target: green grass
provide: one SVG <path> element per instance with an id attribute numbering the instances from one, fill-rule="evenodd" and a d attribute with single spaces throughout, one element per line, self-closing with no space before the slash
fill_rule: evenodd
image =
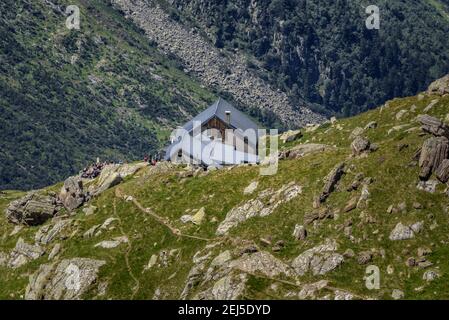
<path id="1" fill-rule="evenodd" d="M 333 287 L 349 291 L 360 297 L 390 299 L 392 289 L 403 289 L 406 299 L 448 299 L 448 281 L 449 269 L 447 243 L 449 239 L 448 215 L 449 199 L 441 193 L 445 187 L 440 186 L 436 195 L 417 191 L 418 167 L 409 165 L 416 150 L 426 138 L 417 130 L 407 134 L 400 132 L 386 133 L 394 126 L 410 122 L 410 127 L 419 126 L 414 120 L 435 97 L 426 96 L 420 100 L 417 96 L 389 101 L 388 107 L 371 111 L 358 116 L 337 121 L 343 130 L 327 125 L 306 134 L 298 141 L 281 147 L 288 148 L 305 141 L 335 145 L 335 149 L 296 160 L 280 161 L 278 174 L 271 176 L 259 176 L 259 167 L 239 167 L 232 170 L 215 171 L 207 175 L 180 180 L 176 173 L 182 166 L 167 173 L 153 174 L 148 167 L 127 180 L 120 186 L 124 193 L 133 196 L 145 207 L 149 207 L 157 214 L 167 218 L 184 233 L 206 238 L 214 238 L 218 223 L 224 219 L 228 210 L 255 196 L 243 194 L 243 190 L 251 181 L 258 180 L 259 184 L 255 194 L 268 188 L 277 189 L 293 180 L 304 188 L 301 195 L 276 209 L 270 216 L 250 219 L 230 230 L 230 237 L 254 242 L 263 248 L 259 238 L 271 236 L 274 243 L 279 240 L 285 241 L 285 249 L 272 255 L 288 263 L 305 250 L 321 243 L 327 238 L 336 239 L 341 254 L 349 247 L 357 253 L 373 249 L 385 251 L 385 258 L 377 254 L 370 264 L 378 266 L 381 272 L 381 290 L 366 290 L 364 279 L 366 266 L 360 266 L 355 259 L 347 259 L 338 269 L 323 276 L 306 275 L 296 279 L 280 278 L 291 282 L 298 281 L 302 284 L 328 279 Z M 106 265 L 100 269 L 99 282 L 108 281 L 107 296 L 98 297 L 95 287 L 84 297 L 96 299 L 151 299 L 158 287 L 162 292 L 162 298 L 178 299 L 192 265 L 192 256 L 207 243 L 203 241 L 175 237 L 163 226 L 137 209 L 133 204 L 114 197 L 115 189 L 110 189 L 90 203 L 98 208 L 94 215 L 86 216 L 79 209 L 69 233 L 76 232 L 70 239 L 61 242 L 64 250 L 60 258 L 85 257 L 106 260 Z M 323 179 L 338 162 L 346 161 L 347 172 L 325 204 L 337 214 L 338 218 L 320 221 L 316 227 L 307 226 L 308 238 L 304 243 L 297 242 L 291 235 L 295 224 L 303 224 L 304 215 L 312 210 L 312 198 L 320 193 L 324 183 Z M 42 263 L 46 263 L 49 250 L 45 256 L 16 270 L 0 268 L 0 298 L 9 299 L 23 296 L 28 276 Z M 286 293 L 299 291 L 298 287 L 257 276 L 250 276 L 243 299 L 282 299 Z M 350 157 L 350 134 L 356 126 L 364 127 L 369 121 L 377 121 L 378 128 L 365 131 L 370 141 L 379 145 L 378 151 L 361 158 Z M 371 195 L 367 208 L 354 210 L 348 213 L 338 213 L 354 195 L 360 195 L 360 190 L 351 192 L 345 191 L 359 172 L 375 180 L 369 187 Z M 428 258 L 440 272 L 441 278 L 429 284 L 422 280 L 424 270 L 408 267 L 404 264 L 408 257 L 416 257 L 418 247 L 430 247 L 433 252 Z M 425 230 L 410 241 L 393 241 L 388 240 L 389 233 L 399 221 L 406 223 L 425 221 Z M 0 217 L 0 226 L 3 236 L 0 243 L 0 251 L 9 252 L 20 236 L 31 243 L 37 228 L 26 228 L 13 238 L 8 236 L 14 227 Z M 179 249 L 179 257 L 171 259 L 167 266 L 143 271 L 152 254 Z M 110 217 L 119 218 L 113 224 L 114 228 L 92 239 L 83 239 L 82 234 L 94 225 L 100 224 Z M 205 207 L 206 219 L 202 225 L 180 224 L 180 216 Z M 131 245 L 123 244 L 113 250 L 94 248 L 95 243 L 126 234 Z M 429 113 L 444 120 L 449 106 L 449 97 L 445 96 Z M 344 236 L 340 226 L 348 219 L 352 220 L 354 238 L 364 240 L 354 243 Z M 0 197 L 0 211 L 4 209 L 10 201 L 24 194 L 20 192 L 8 192 Z M 406 213 L 388 214 L 387 207 L 406 202 L 408 209 Z M 400 109 L 409 109 L 414 103 L 418 111 L 408 113 L 398 122 L 394 116 Z M 235 249 L 231 242 L 226 241 L 213 250 L 214 255 L 227 249 Z M 421 210 L 413 209 L 412 202 L 419 202 L 425 207 Z M 364 216 L 371 216 L 377 223 L 366 223 Z M 399 151 L 398 144 L 408 144 L 409 148 Z M 435 221 L 439 224 L 435 231 L 428 228 Z M 394 273 L 390 275 L 386 272 L 388 266 L 394 267 Z M 57 191 L 62 185 L 58 184 L 47 190 Z M 277 283 L 278 289 L 272 290 L 272 283 Z M 140 288 L 135 290 L 136 278 Z M 195 288 L 192 295 L 202 289 Z M 127 268 L 126 259 L 129 263 L 131 270 Z M 414 290 L 423 287 L 421 291 Z"/>

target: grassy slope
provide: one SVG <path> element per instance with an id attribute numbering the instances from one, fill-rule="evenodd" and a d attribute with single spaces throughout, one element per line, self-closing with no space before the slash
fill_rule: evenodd
<path id="1" fill-rule="evenodd" d="M 219 223 L 209 221 L 215 216 L 220 222 L 232 207 L 253 196 L 244 196 L 242 190 L 253 180 L 259 180 L 258 192 L 267 188 L 276 188 L 293 180 L 304 187 L 303 194 L 279 208 L 269 217 L 251 219 L 231 230 L 231 236 L 255 241 L 260 244 L 260 237 L 271 235 L 274 241 L 285 240 L 285 249 L 274 255 L 288 262 L 306 249 L 320 243 L 326 238 L 336 238 L 339 244 L 339 253 L 351 247 L 356 253 L 374 248 L 386 250 L 386 258 L 375 257 L 372 264 L 379 266 L 381 273 L 381 290 L 369 292 L 364 285 L 365 266 L 358 265 L 355 259 L 347 259 L 339 269 L 321 277 L 304 276 L 299 278 L 302 284 L 325 278 L 331 281 L 332 286 L 348 290 L 359 295 L 377 298 L 390 298 L 392 289 L 403 289 L 407 299 L 449 299 L 449 267 L 447 242 L 449 232 L 447 211 L 449 199 L 438 192 L 433 195 L 416 190 L 418 168 L 409 164 L 414 153 L 426 138 L 419 135 L 420 131 L 386 133 L 390 128 L 400 124 L 411 123 L 410 127 L 417 127 L 413 120 L 435 97 L 425 96 L 423 100 L 413 97 L 390 101 L 387 108 L 375 110 L 338 122 L 344 129 L 340 131 L 327 124 L 314 132 L 306 133 L 300 142 L 319 142 L 337 146 L 336 150 L 296 160 L 281 161 L 278 174 L 270 177 L 259 177 L 257 167 L 242 167 L 214 172 L 204 177 L 194 177 L 180 182 L 175 173 L 151 175 L 149 171 L 140 172 L 120 186 L 124 193 L 135 196 L 145 207 L 150 207 L 158 214 L 168 218 L 185 233 L 212 238 Z M 205 241 L 175 238 L 162 226 L 143 214 L 131 203 L 115 198 L 113 188 L 91 202 L 100 209 L 93 215 L 87 216 L 80 212 L 73 218 L 77 221 L 70 232 L 78 230 L 71 238 L 62 242 L 63 248 L 62 258 L 85 257 L 104 259 L 108 263 L 100 270 L 100 280 L 109 282 L 106 298 L 119 299 L 151 299 L 156 289 L 160 288 L 164 298 L 178 299 L 192 264 L 191 259 L 194 253 L 205 246 Z M 308 227 L 309 235 L 307 242 L 298 244 L 291 235 L 296 223 L 302 224 L 304 215 L 312 210 L 312 198 L 322 190 L 323 179 L 336 163 L 345 160 L 351 169 L 343 178 L 337 191 L 330 196 L 326 203 L 334 210 L 343 208 L 349 199 L 360 191 L 350 193 L 345 190 L 357 173 L 362 172 L 376 181 L 370 186 L 371 200 L 365 212 L 376 219 L 376 224 L 360 224 L 362 211 L 358 209 L 346 214 L 340 214 L 338 219 L 322 221 L 317 228 Z M 48 254 L 41 258 L 15 271 L 0 268 L 0 298 L 20 298 L 24 293 L 28 275 L 35 271 L 39 264 L 46 262 Z M 379 150 L 365 158 L 350 158 L 350 133 L 357 126 L 363 127 L 372 120 L 379 122 L 379 127 L 365 132 L 370 140 L 379 145 Z M 406 267 L 405 260 L 411 256 L 416 256 L 416 250 L 423 245 L 433 249 L 429 258 L 443 276 L 429 285 L 422 280 L 423 270 Z M 280 284 L 280 291 L 276 293 L 270 289 L 271 281 L 251 276 L 245 295 L 249 299 L 263 299 L 282 298 L 286 292 L 299 289 L 285 284 Z M 425 221 L 425 230 L 413 240 L 391 242 L 388 238 L 390 232 L 398 222 L 414 222 Z M 164 268 L 154 268 L 150 271 L 142 271 L 152 254 L 156 254 L 161 250 L 181 249 L 181 257 Z M 12 237 L 7 236 L 14 228 L 1 217 L 0 226 L 3 235 L 0 245 L 0 251 L 9 251 L 20 236 L 30 241 L 38 228 L 29 228 Z M 90 240 L 83 239 L 82 234 L 95 224 L 99 224 L 109 217 L 116 217 L 120 219 L 115 229 Z M 208 221 L 200 226 L 182 225 L 178 219 L 189 209 L 198 209 L 205 206 Z M 130 238 L 130 246 L 124 245 L 110 250 L 93 248 L 94 244 L 125 234 Z M 353 220 L 353 235 L 360 239 L 365 234 L 366 239 L 354 245 L 336 227 L 349 218 Z M 449 97 L 445 96 L 429 113 L 444 119 L 449 107 Z M 408 213 L 388 214 L 386 209 L 392 204 L 396 205 L 402 202 L 407 202 Z M 418 107 L 415 113 L 410 112 L 399 122 L 394 117 L 400 109 L 408 109 L 414 104 Z M 0 211 L 12 199 L 18 197 L 20 193 L 8 192 L 7 196 L 0 196 Z M 416 200 L 425 206 L 424 210 L 413 210 L 412 205 Z M 394 267 L 394 274 L 388 275 L 385 270 L 389 264 Z M 97 298 L 95 288 L 85 298 Z M 400 152 L 398 144 L 409 144 L 408 148 Z M 432 219 L 436 220 L 438 227 L 431 232 Z M 232 248 L 231 244 L 225 243 L 219 249 Z M 419 292 L 413 289 L 422 286 L 423 290 Z M 282 148 L 292 147 L 292 143 Z M 444 189 L 440 184 L 439 191 Z"/>

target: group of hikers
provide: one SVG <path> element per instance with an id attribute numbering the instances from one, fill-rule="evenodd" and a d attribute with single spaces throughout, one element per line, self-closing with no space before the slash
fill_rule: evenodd
<path id="1" fill-rule="evenodd" d="M 105 162 L 101 162 L 97 161 L 97 162 L 93 164 L 88 167 L 83 169 L 81 177 L 87 179 L 93 179 L 99 176 L 104 167 L 110 163 Z"/>
<path id="2" fill-rule="evenodd" d="M 144 157 L 144 162 L 146 162 L 152 165 L 153 166 L 155 166 L 156 165 L 158 161 L 158 157 L 156 156 L 157 157 L 150 156 L 146 154 Z"/>

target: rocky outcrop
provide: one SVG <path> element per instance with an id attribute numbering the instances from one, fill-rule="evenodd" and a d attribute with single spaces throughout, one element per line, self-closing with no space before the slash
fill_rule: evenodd
<path id="1" fill-rule="evenodd" d="M 359 136 L 354 139 L 354 140 L 351 144 L 351 148 L 354 155 L 359 155 L 370 150 L 370 148 L 371 144 L 369 140 L 363 137 Z"/>
<path id="2" fill-rule="evenodd" d="M 447 183 L 449 180 L 449 159 L 444 159 L 435 171 L 437 179 L 443 183 Z"/>
<path id="3" fill-rule="evenodd" d="M 110 249 L 118 247 L 120 244 L 129 242 L 128 238 L 124 236 L 120 237 L 117 237 L 111 240 L 107 240 L 101 241 L 102 242 L 96 244 L 94 247 L 98 247 L 106 249 Z"/>
<path id="4" fill-rule="evenodd" d="M 76 300 L 81 299 L 82 295 L 96 282 L 99 268 L 105 264 L 105 261 L 82 258 L 65 259 L 58 263 L 41 265 L 37 271 L 31 276 L 25 294 L 25 299 L 30 300 Z"/>
<path id="5" fill-rule="evenodd" d="M 322 192 L 319 198 L 320 202 L 324 202 L 329 196 L 333 191 L 335 187 L 343 175 L 344 173 L 345 163 L 340 163 L 330 172 L 326 178 L 326 182 Z"/>
<path id="6" fill-rule="evenodd" d="M 442 164 L 443 160 L 448 158 L 449 154 L 449 140 L 444 137 L 432 137 L 424 142 L 421 152 L 419 160 L 419 164 L 420 170 L 419 177 L 423 180 L 427 180 L 436 169 Z"/>
<path id="7" fill-rule="evenodd" d="M 402 240 L 406 240 L 411 239 L 415 237 L 415 233 L 411 226 L 405 225 L 400 222 L 399 222 L 391 232 L 389 238 L 389 239 L 393 241 Z"/>
<path id="8" fill-rule="evenodd" d="M 327 145 L 321 144 L 300 144 L 286 151 L 281 152 L 279 155 L 279 159 L 283 160 L 284 159 L 298 159 L 304 157 L 308 155 L 314 154 L 326 151 L 332 149 L 332 147 Z"/>
<path id="9" fill-rule="evenodd" d="M 42 224 L 55 215 L 59 210 L 61 206 L 55 194 L 43 195 L 36 192 L 32 192 L 17 200 L 10 203 L 5 212 L 8 221 L 17 224 L 23 224 L 29 226 L 34 226 Z"/>
<path id="10" fill-rule="evenodd" d="M 296 224 L 292 235 L 293 235 L 294 238 L 298 240 L 305 240 L 307 237 L 307 231 L 304 226 L 297 224 Z"/>
<path id="11" fill-rule="evenodd" d="M 227 214 L 225 220 L 221 222 L 216 232 L 217 235 L 225 235 L 230 229 L 247 220 L 254 217 L 264 217 L 270 215 L 278 206 L 291 200 L 296 197 L 302 192 L 302 188 L 293 182 L 292 182 L 275 191 L 270 189 L 261 192 L 257 198 L 250 200 L 239 206 L 232 209 Z"/>
<path id="12" fill-rule="evenodd" d="M 19 268 L 24 265 L 33 260 L 40 258 L 46 252 L 43 248 L 38 245 L 32 245 L 28 244 L 21 238 L 19 238 L 14 249 L 11 252 L 7 266 L 13 269 Z"/>
<path id="13" fill-rule="evenodd" d="M 282 275 L 291 276 L 293 275 L 293 271 L 290 266 L 281 261 L 270 254 L 262 251 L 250 254 L 245 254 L 238 259 L 231 261 L 228 266 L 233 269 L 237 269 L 246 273 L 255 274 L 259 273 L 264 275 L 268 277 L 274 277 Z"/>
<path id="14" fill-rule="evenodd" d="M 298 275 L 303 275 L 310 271 L 314 275 L 322 275 L 327 273 L 333 270 L 339 266 L 345 260 L 341 254 L 335 252 L 337 249 L 337 245 L 335 240 L 328 239 L 324 244 L 314 247 L 304 252 L 292 261 L 292 266 Z"/>
<path id="15" fill-rule="evenodd" d="M 422 130 L 433 135 L 438 137 L 441 136 L 448 138 L 449 138 L 449 126 L 444 123 L 438 119 L 434 117 L 427 115 L 420 115 L 419 117 L 418 115 L 418 120 L 421 124 L 422 126 Z"/>
<path id="16" fill-rule="evenodd" d="M 63 186 L 59 195 L 59 199 L 67 210 L 72 211 L 80 207 L 86 200 L 86 196 L 83 190 L 83 182 L 79 176 L 75 176 L 69 178 L 65 181 Z"/>
<path id="17" fill-rule="evenodd" d="M 440 95 L 449 94 L 449 75 L 447 75 L 442 78 L 435 81 L 428 87 L 427 93 L 430 94 L 436 94 Z"/>
<path id="18" fill-rule="evenodd" d="M 280 140 L 284 143 L 288 143 L 297 140 L 302 137 L 302 133 L 300 130 L 296 130 L 294 131 L 288 131 L 284 133 L 280 136 Z"/>
<path id="19" fill-rule="evenodd" d="M 62 234 L 60 233 L 71 224 L 71 220 L 61 220 L 52 225 L 46 225 L 39 229 L 35 236 L 35 241 L 36 243 L 46 245 L 50 243 L 59 236 Z"/>
<path id="20" fill-rule="evenodd" d="M 141 162 L 143 163 L 131 164 L 115 165 L 115 164 L 104 167 L 99 177 L 97 182 L 89 187 L 89 193 L 96 196 L 113 187 L 119 184 L 127 177 L 133 175 L 138 171 L 148 165 L 147 163 Z"/>
<path id="21" fill-rule="evenodd" d="M 309 299 L 315 299 L 318 292 L 327 287 L 329 283 L 327 280 L 320 280 L 320 281 L 313 283 L 303 285 L 299 293 L 298 294 L 298 298 L 302 300 Z"/>
<path id="22" fill-rule="evenodd" d="M 247 275 L 243 274 L 233 275 L 235 274 L 230 274 L 221 278 L 214 283 L 213 287 L 202 292 L 195 296 L 195 299 L 204 300 L 236 300 L 240 298 L 244 291 L 247 280 Z"/>
<path id="23" fill-rule="evenodd" d="M 128 18 L 132 19 L 137 25 L 143 29 L 148 37 L 156 42 L 161 49 L 168 53 L 176 55 L 183 63 L 187 72 L 193 73 L 199 79 L 208 86 L 217 87 L 230 93 L 237 102 L 249 107 L 272 111 L 287 126 L 304 126 L 308 123 L 315 123 L 325 121 L 323 117 L 314 113 L 305 107 L 305 102 L 299 108 L 291 104 L 286 94 L 272 88 L 263 80 L 247 69 L 244 57 L 233 53 L 223 54 L 197 32 L 192 29 L 188 30 L 179 23 L 173 20 L 155 1 L 129 0 L 113 0 L 112 3 L 122 10 Z"/>

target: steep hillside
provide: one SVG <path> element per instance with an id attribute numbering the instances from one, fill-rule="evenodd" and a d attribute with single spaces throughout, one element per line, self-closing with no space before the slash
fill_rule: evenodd
<path id="1" fill-rule="evenodd" d="M 449 178 L 449 152 L 447 139 L 433 135 L 449 135 L 449 76 L 427 93 L 390 101 L 379 108 L 351 118 L 331 122 L 304 130 L 301 139 L 281 145 L 279 169 L 274 176 L 260 176 L 258 166 L 239 166 L 211 172 L 162 162 L 155 167 L 147 167 L 140 163 L 107 167 L 100 178 L 78 182 L 77 178 L 68 179 L 60 198 L 66 207 L 82 206 L 70 213 L 60 208 L 55 196 L 61 189 L 62 183 L 43 190 L 8 207 L 11 201 L 23 197 L 25 193 L 7 192 L 0 194 L 0 211 L 8 210 L 0 218 L 0 299 L 176 299 L 180 298 L 231 299 L 237 298 L 258 299 L 449 299 L 449 267 L 448 255 L 449 215 L 448 186 L 438 181 L 432 172 L 437 171 L 438 179 Z M 364 279 L 369 265 L 379 267 L 380 289 L 368 290 Z M 446 163 L 436 170 L 436 163 Z"/>
<path id="2" fill-rule="evenodd" d="M 367 30 L 364 23 L 368 16 L 364 9 L 373 2 L 348 0 L 331 1 L 307 0 L 174 0 L 162 2 L 170 3 L 180 17 L 192 24 L 197 24 L 218 48 L 237 50 L 247 57 L 248 65 L 267 77 L 269 81 L 293 97 L 320 105 L 326 110 L 348 116 L 367 110 L 395 97 L 412 95 L 425 89 L 429 83 L 449 72 L 449 8 L 447 1 L 431 0 L 375 1 L 380 11 L 380 30 Z"/>
<path id="3" fill-rule="evenodd" d="M 185 75 L 176 60 L 160 54 L 138 28 L 128 21 L 105 1 L 55 1 L 4 0 L 0 4 L 0 119 L 0 189 L 30 189 L 48 185 L 78 171 L 97 157 L 109 160 L 141 159 L 145 153 L 156 152 L 166 140 L 168 133 L 178 124 L 189 119 L 215 99 L 214 95 L 193 79 Z M 80 31 L 66 29 L 66 9 L 68 5 L 78 5 L 81 12 Z"/>

